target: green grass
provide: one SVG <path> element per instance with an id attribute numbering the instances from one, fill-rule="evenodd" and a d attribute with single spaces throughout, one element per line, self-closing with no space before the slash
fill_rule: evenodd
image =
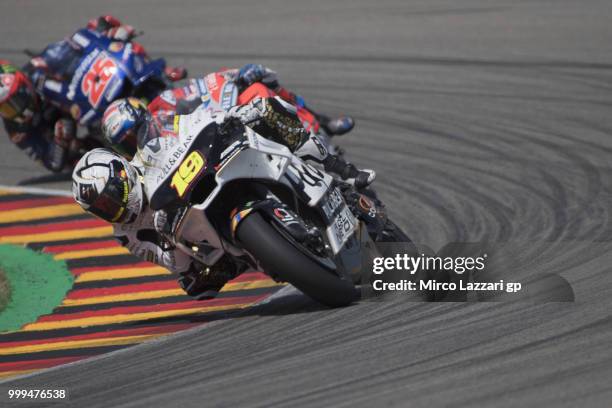
<path id="1" fill-rule="evenodd" d="M 0 313 L 5 309 L 9 302 L 11 297 L 11 291 L 10 286 L 8 280 L 6 276 L 2 270 L 0 270 Z"/>
<path id="2" fill-rule="evenodd" d="M 62 301 L 66 293 L 72 286 L 74 278 L 67 268 L 65 261 L 55 261 L 51 255 L 33 251 L 23 246 L 0 244 L 0 267 L 6 279 L 6 283 L 10 286 L 10 296 L 1 296 L 8 301 L 4 309 L 0 311 L 0 332 L 19 330 L 24 325 L 35 321 L 39 316 L 51 313 Z"/>

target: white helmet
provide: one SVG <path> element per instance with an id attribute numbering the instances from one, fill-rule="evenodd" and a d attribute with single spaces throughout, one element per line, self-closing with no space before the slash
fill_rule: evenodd
<path id="1" fill-rule="evenodd" d="M 72 177 L 73 183 L 72 191 L 75 200 L 83 209 L 111 223 L 128 223 L 134 221 L 141 211 L 143 206 L 143 191 L 138 172 L 126 159 L 107 149 L 97 148 L 86 153 L 75 166 Z"/>

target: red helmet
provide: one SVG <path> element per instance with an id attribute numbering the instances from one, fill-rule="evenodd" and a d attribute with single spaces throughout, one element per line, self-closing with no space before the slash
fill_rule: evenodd
<path id="1" fill-rule="evenodd" d="M 34 114 L 36 107 L 36 95 L 30 79 L 22 72 L 5 60 L 0 60 L 0 116 L 8 120 L 20 123 L 25 123 L 29 122 Z"/>

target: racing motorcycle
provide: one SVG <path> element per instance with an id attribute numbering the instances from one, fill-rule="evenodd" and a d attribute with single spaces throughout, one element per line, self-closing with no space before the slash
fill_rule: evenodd
<path id="1" fill-rule="evenodd" d="M 386 216 L 382 205 L 342 184 L 331 176 L 296 157 L 287 147 L 267 139 L 239 123 L 224 120 L 224 116 L 201 108 L 190 114 L 177 117 L 178 138 L 158 137 L 151 126 L 140 138 L 139 150 L 145 166 L 144 179 L 145 192 L 153 210 L 186 208 L 173 230 L 173 244 L 204 265 L 213 265 L 225 254 L 244 260 L 250 266 L 264 271 L 277 281 L 289 282 L 304 293 L 322 304 L 333 307 L 348 305 L 359 296 L 356 288 L 369 251 L 373 250 L 375 241 L 408 239 Z M 358 199 L 352 204 L 346 200 L 347 191 Z"/>
<path id="2" fill-rule="evenodd" d="M 89 134 L 78 137 L 82 139 L 95 138 L 100 144 L 103 140 L 99 131 L 99 124 L 105 110 L 114 100 L 129 96 L 134 96 L 151 100 L 164 90 L 170 87 L 172 80 L 165 75 L 164 70 L 166 64 L 164 59 L 147 60 L 143 55 L 134 52 L 132 42 L 117 41 L 86 29 L 81 29 L 73 34 L 70 39 L 51 44 L 38 55 L 26 50 L 27 54 L 33 57 L 31 61 L 34 66 L 43 61 L 56 80 L 46 80 L 42 89 L 45 98 L 71 115 L 80 125 L 88 128 Z"/>

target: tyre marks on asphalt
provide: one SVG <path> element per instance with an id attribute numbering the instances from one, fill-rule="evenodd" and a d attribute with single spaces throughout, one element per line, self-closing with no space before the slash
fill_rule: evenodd
<path id="1" fill-rule="evenodd" d="M 217 298 L 207 301 L 195 301 L 185 295 L 177 285 L 175 277 L 162 267 L 138 260 L 112 238 L 112 229 L 108 224 L 85 213 L 68 197 L 60 197 L 18 193 L 0 190 L 0 242 L 27 246 L 31 249 L 51 254 L 56 260 L 65 261 L 75 278 L 74 286 L 67 294 L 61 305 L 48 315 L 41 316 L 18 331 L 0 334 L 0 379 L 28 373 L 112 351 L 208 322 L 225 318 L 265 298 L 278 289 L 278 285 L 261 273 L 246 273 L 227 284 Z"/>

